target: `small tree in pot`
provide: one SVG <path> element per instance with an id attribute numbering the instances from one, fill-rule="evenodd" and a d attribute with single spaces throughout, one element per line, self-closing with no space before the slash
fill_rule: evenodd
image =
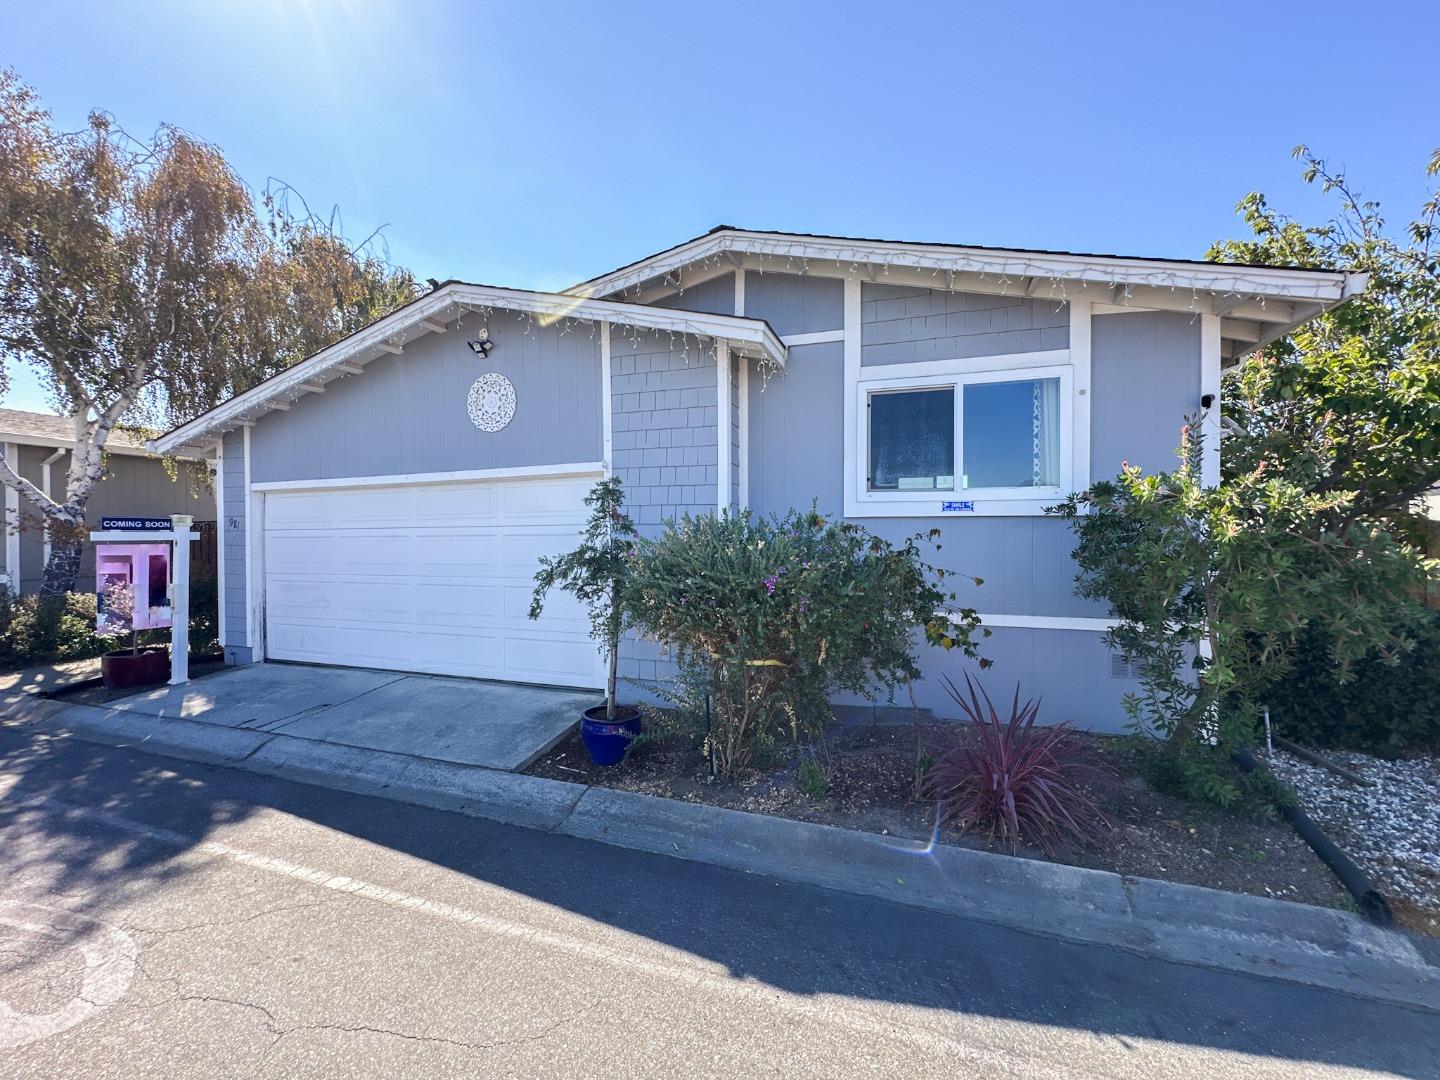
<path id="1" fill-rule="evenodd" d="M 612 477 L 597 483 L 584 500 L 591 511 L 579 548 L 559 557 L 542 557 L 529 612 L 530 619 L 539 619 L 547 593 L 557 587 L 572 594 L 588 608 L 592 634 L 607 655 L 608 671 L 604 706 L 585 710 L 581 731 L 590 754 L 598 765 L 616 764 L 623 756 L 626 745 L 640 730 L 640 712 L 633 706 L 616 707 L 616 691 L 619 643 L 627 622 L 623 600 L 638 535 L 633 519 L 624 513 L 620 479 Z"/>

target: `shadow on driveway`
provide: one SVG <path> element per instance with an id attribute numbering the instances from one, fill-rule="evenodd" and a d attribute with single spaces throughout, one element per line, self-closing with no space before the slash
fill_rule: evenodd
<path id="1" fill-rule="evenodd" d="M 82 805 L 182 834 L 197 842 L 268 807 L 725 965 L 733 978 L 755 980 L 795 995 L 830 994 L 1066 1028 L 1121 1039 L 1158 1040 L 1301 1062 L 1372 1069 L 1403 1075 L 1434 1075 L 1440 1056 L 1440 1018 L 1428 1013 L 1283 983 L 1213 972 L 1050 939 L 895 904 L 390 802 L 10 729 L 0 729 L 0 775 L 16 781 L 0 803 L 0 824 L 42 831 L 43 865 L 21 865 L 0 854 L 0 879 L 41 873 L 59 890 L 90 897 L 122 885 L 158 890 L 183 872 L 180 850 L 145 841 L 127 841 L 79 816 L 27 813 L 21 803 L 39 799 Z"/>

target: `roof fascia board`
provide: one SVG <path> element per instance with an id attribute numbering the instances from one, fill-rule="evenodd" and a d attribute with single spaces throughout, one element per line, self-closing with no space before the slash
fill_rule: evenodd
<path id="1" fill-rule="evenodd" d="M 55 437 L 16 432 L 0 431 L 0 442 L 11 442 L 16 444 L 64 450 L 73 450 L 75 442 Z M 122 444 L 107 443 L 102 449 L 104 453 L 132 456 L 153 457 L 153 453 L 145 447 Z"/>
<path id="2" fill-rule="evenodd" d="M 948 246 L 805 237 L 735 230 L 706 235 L 618 271 L 571 288 L 572 295 L 611 295 L 674 273 L 690 264 L 735 253 L 783 258 L 791 263 L 817 261 L 839 264 L 849 273 L 876 261 L 888 266 L 962 273 L 969 272 L 1014 279 L 1033 278 L 1087 281 L 1108 287 L 1121 284 L 1328 302 L 1354 295 L 1346 272 L 1236 266 L 1229 264 L 1197 264 L 1097 256 L 1041 254 Z"/>
<path id="3" fill-rule="evenodd" d="M 154 453 L 172 453 L 240 423 L 252 414 L 268 410 L 270 402 L 302 395 L 302 387 L 344 363 L 378 350 L 389 353 L 407 342 L 406 332 L 428 322 L 447 323 L 466 308 L 517 310 L 546 319 L 604 321 L 646 329 L 726 339 L 743 352 L 759 356 L 783 367 L 788 351 L 774 331 L 762 320 L 652 307 L 623 302 L 453 282 L 344 339 L 210 411 L 145 444 Z"/>
<path id="4" fill-rule="evenodd" d="M 690 311 L 678 308 L 663 308 L 611 300 L 583 298 L 570 294 L 543 293 L 489 286 L 456 285 L 457 298 L 464 303 L 518 310 L 551 319 L 572 318 L 589 321 L 606 321 L 634 327 L 725 339 L 736 345 L 748 345 L 765 354 L 766 359 L 783 366 L 787 351 L 777 334 L 762 320 L 735 316 Z"/>

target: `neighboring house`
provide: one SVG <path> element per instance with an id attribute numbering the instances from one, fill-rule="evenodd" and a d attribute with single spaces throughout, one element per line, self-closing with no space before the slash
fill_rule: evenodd
<path id="1" fill-rule="evenodd" d="M 983 651 L 997 662 L 985 678 L 998 691 L 1045 695 L 1045 716 L 1113 730 L 1123 722 L 1119 698 L 1134 682 L 1102 643 L 1107 611 L 1074 596 L 1071 529 L 1042 508 L 1131 462 L 1152 470 L 1172 467 L 1182 422 L 1204 412 L 1206 475 L 1219 478 L 1218 399 L 1222 368 L 1365 287 L 1362 274 L 755 232 L 724 227 L 556 295 L 446 281 L 426 296 L 150 444 L 157 450 L 212 455 L 219 463 L 224 644 L 231 663 L 276 658 L 598 688 L 603 672 L 579 609 L 555 595 L 538 623 L 525 618 L 537 558 L 573 545 L 588 488 L 608 470 L 622 477 L 630 510 L 648 532 L 668 516 L 745 507 L 766 513 L 815 504 L 894 540 L 936 525 L 943 533 L 942 565 L 985 580 L 960 592 L 994 631 Z M 955 715 L 934 676 L 960 673 L 960 657 L 925 649 L 919 703 Z M 627 641 L 621 671 L 634 679 L 664 674 L 667 662 L 648 642 Z"/>
<path id="2" fill-rule="evenodd" d="M 202 463 L 183 463 L 173 481 L 161 460 L 146 449 L 142 441 L 122 431 L 113 431 L 106 442 L 105 473 L 87 502 L 87 521 L 96 529 L 102 516 L 164 516 L 190 513 L 198 523 L 214 522 L 214 496 L 200 477 L 209 466 Z M 0 408 L 0 438 L 6 457 L 22 477 L 56 499 L 63 499 L 74 440 L 71 419 L 61 416 Z M 23 593 L 39 592 L 49 551 L 40 512 L 16 490 L 4 487 L 6 521 L 3 569 L 11 588 Z M 93 547 L 86 543 L 77 588 L 83 591 L 93 587 L 94 562 Z"/>

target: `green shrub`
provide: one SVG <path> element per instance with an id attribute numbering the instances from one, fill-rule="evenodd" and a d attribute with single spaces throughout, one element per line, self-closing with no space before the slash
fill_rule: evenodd
<path id="1" fill-rule="evenodd" d="M 1115 480 L 1101 481 L 1050 510 L 1068 518 L 1076 535 L 1077 594 L 1107 603 L 1115 622 L 1105 642 L 1139 667 L 1138 691 L 1125 697 L 1127 714 L 1161 759 L 1153 764 L 1155 774 L 1184 794 L 1229 806 L 1246 795 L 1230 757 L 1237 748 L 1254 744 L 1259 714 L 1274 683 L 1288 672 L 1298 639 L 1314 622 L 1332 625 L 1337 657 L 1352 661 L 1368 649 L 1404 646 L 1394 633 L 1395 611 L 1413 603 L 1409 595 L 1435 572 L 1435 566 L 1381 527 L 1364 521 L 1334 529 L 1332 515 L 1350 504 L 1351 494 L 1317 494 L 1262 467 L 1214 488 L 1203 483 L 1201 432 L 1187 424 L 1182 430 L 1179 469 L 1151 475 L 1125 463 Z"/>
<path id="2" fill-rule="evenodd" d="M 797 782 L 801 791 L 809 797 L 815 800 L 823 799 L 828 791 L 828 780 L 825 770 L 815 758 L 811 756 L 804 759 L 799 765 L 797 775 Z"/>
<path id="3" fill-rule="evenodd" d="M 96 598 L 93 593 L 75 592 L 44 600 L 32 593 L 17 598 L 0 588 L 0 669 L 12 670 L 40 664 L 96 657 L 129 644 L 129 636 L 101 636 L 96 634 Z M 216 583 L 212 580 L 191 583 L 191 649 L 198 652 L 216 647 L 218 640 L 218 593 Z M 169 630 L 142 631 L 139 644 L 169 643 Z"/>
<path id="4" fill-rule="evenodd" d="M 7 598 L 0 613 L 0 664 L 9 670 L 35 664 L 98 656 L 114 647 L 113 640 L 95 635 L 95 595 L 86 593 L 69 593 L 64 596 L 42 600 L 36 595 Z"/>
<path id="5" fill-rule="evenodd" d="M 214 577 L 192 582 L 190 590 L 190 651 L 195 652 L 207 652 L 219 649 L 218 602 L 218 582 Z"/>
<path id="6" fill-rule="evenodd" d="M 1427 612 L 1418 625 L 1407 627 L 1411 648 L 1371 651 L 1345 671 L 1334 659 L 1333 644 L 1325 626 L 1316 624 L 1300 640 L 1291 671 L 1268 691 L 1267 698 L 1276 732 L 1297 741 L 1335 749 L 1349 749 L 1389 756 L 1416 749 L 1440 750 L 1440 613 Z"/>
<path id="7" fill-rule="evenodd" d="M 915 654 L 918 628 L 931 643 L 973 655 L 978 620 L 970 610 L 952 613 L 954 596 L 943 589 L 946 574 L 921 558 L 921 543 L 938 550 L 937 531 L 893 545 L 848 522 L 829 522 L 813 509 L 776 518 L 749 514 L 687 517 L 666 523 L 660 537 L 639 542 L 626 603 L 633 624 L 674 651 L 685 684 L 703 685 L 711 703 L 704 746 L 714 774 L 727 776 L 767 752 L 779 737 L 812 738 L 830 717 L 828 698 L 846 691 L 869 697 L 920 675 Z"/>

